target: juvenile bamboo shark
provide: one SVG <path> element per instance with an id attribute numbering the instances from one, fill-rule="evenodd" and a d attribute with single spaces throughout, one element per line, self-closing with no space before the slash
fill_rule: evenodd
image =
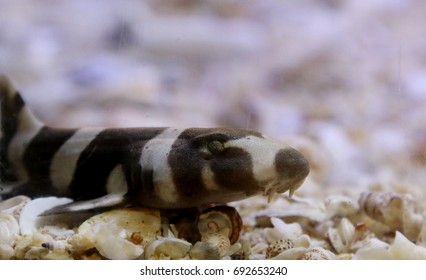
<path id="1" fill-rule="evenodd" d="M 256 131 L 232 128 L 193 128 L 153 127 L 127 128 L 83 128 L 73 129 L 55 128 L 45 125 L 34 116 L 8 78 L 0 75 L 1 128 L 0 149 L 0 183 L 4 186 L 0 191 L 2 199 L 22 194 L 32 197 L 61 196 L 72 198 L 75 202 L 54 208 L 50 213 L 64 213 L 127 205 L 154 207 L 160 209 L 178 209 L 196 207 L 203 205 L 220 204 L 243 199 L 254 195 L 263 194 L 271 198 L 274 194 L 289 191 L 290 195 L 303 183 L 310 170 L 309 163 L 301 153 L 282 142 L 274 140 Z"/>

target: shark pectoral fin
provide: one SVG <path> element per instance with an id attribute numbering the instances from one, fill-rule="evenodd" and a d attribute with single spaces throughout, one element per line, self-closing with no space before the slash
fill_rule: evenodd
<path id="1" fill-rule="evenodd" d="M 108 195 L 102 197 L 91 200 L 73 202 L 62 205 L 57 206 L 46 211 L 40 214 L 40 216 L 45 216 L 61 214 L 69 213 L 84 212 L 90 212 L 108 208 L 120 205 L 125 203 L 125 199 L 122 195 L 112 194 Z"/>

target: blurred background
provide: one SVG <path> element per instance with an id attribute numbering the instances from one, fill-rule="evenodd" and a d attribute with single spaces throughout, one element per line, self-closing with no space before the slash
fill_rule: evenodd
<path id="1" fill-rule="evenodd" d="M 84 0 L 55 1 L 51 0 L 0 0 L 0 71 L 13 80 L 36 115 L 50 125 L 69 127 L 92 126 L 196 126 L 200 127 L 229 126 L 255 129 L 275 138 L 288 142 L 305 152 L 311 161 L 313 178 L 300 191 L 307 195 L 318 195 L 325 191 L 358 191 L 364 188 L 395 189 L 424 196 L 426 153 L 426 17 L 426 2 L 418 0 L 378 0 L 356 1 L 318 0 L 283 1 L 269 0 L 256 1 L 210 0 L 122 0 L 118 1 Z"/>

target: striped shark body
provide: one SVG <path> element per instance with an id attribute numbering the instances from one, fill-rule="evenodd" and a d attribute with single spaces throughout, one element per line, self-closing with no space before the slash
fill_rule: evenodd
<path id="1" fill-rule="evenodd" d="M 4 76 L 0 76 L 1 129 L 0 150 L 0 181 L 3 186 L 0 192 L 2 199 L 22 194 L 32 197 L 55 196 L 64 196 L 74 199 L 73 203 L 55 208 L 48 213 L 60 213 L 118 206 L 144 206 L 162 209 L 178 209 L 225 203 L 243 199 L 254 195 L 263 194 L 270 197 L 274 194 L 289 191 L 291 195 L 303 182 L 309 172 L 309 164 L 302 154 L 287 145 L 251 130 L 230 128 L 187 128 L 183 129 L 166 127 L 142 128 L 88 128 L 72 129 L 54 128 L 47 126 L 35 118 L 9 80 Z"/>

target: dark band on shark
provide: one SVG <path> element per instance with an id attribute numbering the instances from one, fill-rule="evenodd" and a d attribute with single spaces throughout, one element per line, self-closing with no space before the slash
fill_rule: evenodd
<path id="1" fill-rule="evenodd" d="M 52 184 L 50 170 L 51 163 L 54 156 L 61 146 L 74 135 L 77 130 L 75 129 L 55 129 L 44 126 L 40 130 L 29 143 L 24 152 L 22 161 L 30 181 L 34 182 L 34 193 L 42 194 L 46 194 L 46 192 L 55 192 L 55 188 L 51 188 Z"/>
<path id="2" fill-rule="evenodd" d="M 13 137 L 17 133 L 18 127 L 18 116 L 22 109 L 26 105 L 19 93 L 15 92 L 12 86 L 6 81 L 0 81 L 0 90 L 3 94 L 0 94 L 0 102 L 1 106 L 0 109 L 2 114 L 1 121 L 1 126 L 2 136 L 0 140 L 0 181 L 12 181 L 18 179 L 11 166 L 8 156 L 8 148 Z M 14 116 L 10 118 L 3 117 L 7 115 Z"/>
<path id="3" fill-rule="evenodd" d="M 106 129 L 100 132 L 87 146 L 82 152 L 78 160 L 77 165 L 71 185 L 71 191 L 74 196 L 80 199 L 90 199 L 102 196 L 107 194 L 106 186 L 108 178 L 114 168 L 120 165 L 125 175 L 128 186 L 132 189 L 143 188 L 136 178 L 140 173 L 139 169 L 142 168 L 139 163 L 143 148 L 147 141 L 153 138 L 164 130 L 163 128 L 142 130 L 138 129 Z"/>

